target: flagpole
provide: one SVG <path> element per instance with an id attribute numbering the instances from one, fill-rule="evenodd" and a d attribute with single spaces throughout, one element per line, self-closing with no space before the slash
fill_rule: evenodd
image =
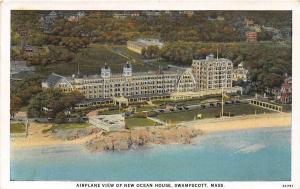
<path id="1" fill-rule="evenodd" d="M 224 111 L 223 107 L 224 101 L 223 90 L 223 86 L 222 89 L 222 100 L 221 113 L 221 117 L 223 117 L 223 109 Z"/>

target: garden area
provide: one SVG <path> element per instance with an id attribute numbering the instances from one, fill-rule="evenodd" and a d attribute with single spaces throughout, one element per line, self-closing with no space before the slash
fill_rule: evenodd
<path id="1" fill-rule="evenodd" d="M 151 126 L 155 126 L 155 122 L 147 118 L 130 117 L 129 117 L 125 119 L 125 123 L 126 127 L 130 129 L 136 127 L 142 127 Z"/>
<path id="2" fill-rule="evenodd" d="M 10 133 L 24 133 L 26 130 L 25 125 L 22 123 L 10 123 Z"/>
<path id="3" fill-rule="evenodd" d="M 216 107 L 213 108 L 201 109 L 179 112 L 163 113 L 158 115 L 157 118 L 169 124 L 174 124 L 185 121 L 190 121 L 195 120 L 198 114 L 202 114 L 202 118 L 214 118 L 220 115 L 221 109 L 220 107 L 216 108 Z M 224 113 L 229 114 L 229 112 L 231 116 L 237 116 L 253 114 L 270 113 L 271 111 L 261 108 L 257 107 L 247 104 L 235 104 L 237 105 L 232 105 L 224 106 Z"/>
<path id="4" fill-rule="evenodd" d="M 63 124 L 53 124 L 50 128 L 43 130 L 43 133 L 45 133 L 52 130 L 57 129 L 75 129 L 86 128 L 92 126 L 88 123 L 67 123 Z"/>
<path id="5" fill-rule="evenodd" d="M 125 45 L 116 45 L 118 46 L 110 45 L 111 46 L 93 43 L 86 48 L 83 48 L 75 54 L 73 60 L 69 61 L 63 61 L 55 63 L 44 65 L 39 65 L 37 71 L 39 73 L 46 76 L 52 73 L 55 73 L 66 76 L 70 76 L 78 72 L 78 63 L 79 65 L 80 73 L 85 75 L 96 74 L 100 74 L 100 70 L 106 63 L 110 66 L 112 73 L 122 73 L 123 66 L 127 61 L 131 63 L 133 67 L 134 72 L 144 72 L 153 70 L 157 70 L 160 64 L 146 63 L 143 62 L 143 57 L 136 53 L 132 52 L 127 49 Z M 66 54 L 66 51 L 68 51 L 67 55 L 71 53 L 63 46 L 57 46 L 51 45 L 52 49 L 55 49 L 56 53 L 61 54 L 61 53 Z M 168 64 L 163 63 L 165 68 Z M 132 58 L 135 60 L 134 62 Z M 64 68 L 68 67 L 68 69 Z"/>

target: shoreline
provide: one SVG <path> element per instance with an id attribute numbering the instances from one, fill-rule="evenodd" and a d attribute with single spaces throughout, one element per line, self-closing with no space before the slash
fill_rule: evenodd
<path id="1" fill-rule="evenodd" d="M 266 128 L 290 127 L 292 126 L 292 114 L 290 113 L 268 113 L 270 114 L 249 115 L 245 116 L 241 116 L 229 118 L 227 117 L 219 119 L 211 119 L 196 121 L 194 121 L 187 123 L 189 127 L 193 127 L 195 129 L 199 129 L 206 133 L 220 132 L 229 131 L 233 131 L 253 129 Z"/>
<path id="2" fill-rule="evenodd" d="M 92 139 L 102 134 L 100 133 L 95 133 L 73 140 L 62 140 L 58 139 L 53 136 L 49 136 L 52 134 L 47 133 L 43 133 L 42 131 L 51 127 L 51 124 L 42 124 L 33 122 L 30 126 L 27 137 L 18 137 L 10 138 L 10 146 L 11 150 L 16 149 L 24 148 L 45 147 L 55 146 L 66 145 L 82 145 L 86 142 Z"/>
<path id="3" fill-rule="evenodd" d="M 159 128 L 151 127 L 151 131 L 159 131 L 168 130 L 168 135 L 172 135 L 180 129 L 184 128 L 193 130 L 199 132 L 199 137 L 203 134 L 207 134 L 217 132 L 222 132 L 243 130 L 265 128 L 291 127 L 291 113 L 271 113 L 269 114 L 255 115 L 251 115 L 235 117 L 214 119 L 208 119 L 192 121 L 178 124 L 178 127 L 172 130 L 172 128 Z M 40 147 L 45 147 L 65 145 L 85 145 L 92 141 L 98 140 L 105 138 L 101 133 L 94 133 L 90 135 L 73 140 L 60 140 L 55 138 L 49 134 L 42 134 L 41 131 L 52 126 L 49 124 L 44 124 L 32 123 L 31 130 L 29 130 L 29 135 L 25 138 L 11 138 L 10 143 L 11 150 L 16 149 Z M 174 138 L 174 141 L 168 141 L 161 144 L 174 144 L 179 143 L 178 138 Z M 119 137 L 124 139 L 123 135 L 130 131 L 121 131 L 114 134 L 121 136 Z M 144 132 L 148 128 L 139 128 L 132 131 L 133 132 Z"/>

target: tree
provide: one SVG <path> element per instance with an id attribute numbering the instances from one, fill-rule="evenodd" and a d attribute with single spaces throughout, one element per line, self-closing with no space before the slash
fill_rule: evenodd
<path id="1" fill-rule="evenodd" d="M 28 105 L 29 100 L 35 95 L 39 93 L 41 91 L 41 87 L 40 83 L 41 79 L 40 76 L 35 75 L 31 75 L 33 76 L 30 76 L 21 81 L 16 81 L 11 83 L 11 113 L 14 114 L 14 112 L 18 111 L 22 106 L 24 106 Z"/>
<path id="2" fill-rule="evenodd" d="M 16 49 L 11 48 L 11 52 L 10 50 L 11 54 L 11 60 L 21 60 L 22 59 L 22 55 L 21 55 L 20 51 L 14 50 Z"/>
<path id="3" fill-rule="evenodd" d="M 28 108 L 30 117 L 35 117 L 46 116 L 50 118 L 54 118 L 55 119 L 58 114 L 62 112 L 69 111 L 73 110 L 76 104 L 83 100 L 84 96 L 79 92 L 78 91 L 74 91 L 69 93 L 65 93 L 58 89 L 47 89 L 38 94 L 33 98 L 31 100 Z"/>
<path id="4" fill-rule="evenodd" d="M 47 107 L 47 104 L 49 99 L 48 95 L 46 91 L 42 91 L 42 92 L 38 94 L 30 100 L 28 107 L 28 117 L 39 117 L 46 116 L 46 114 L 43 110 L 43 108 Z"/>
<path id="5" fill-rule="evenodd" d="M 21 37 L 20 36 L 15 34 L 16 33 L 12 33 L 11 36 L 11 44 L 12 46 L 17 45 L 20 43 Z"/>
<path id="6" fill-rule="evenodd" d="M 263 79 L 264 86 L 270 88 L 276 87 L 280 87 L 280 86 L 283 81 L 283 75 L 273 74 L 275 73 L 268 73 L 270 74 L 266 74 Z"/>
<path id="7" fill-rule="evenodd" d="M 60 104 L 62 104 L 64 110 L 72 110 L 78 102 L 82 101 L 84 98 L 84 97 L 81 93 L 77 91 L 73 91 L 73 92 L 66 94 L 59 100 Z"/>
<path id="8" fill-rule="evenodd" d="M 22 100 L 18 97 L 17 96 L 13 96 L 11 99 L 10 104 L 10 112 L 11 116 L 15 116 L 14 115 L 20 108 L 22 104 Z"/>
<path id="9" fill-rule="evenodd" d="M 66 117 L 64 113 L 65 112 L 59 112 L 55 117 L 54 122 L 58 124 L 65 123 L 66 119 Z"/>
<path id="10" fill-rule="evenodd" d="M 35 33 L 34 36 L 31 37 L 31 42 L 29 43 L 35 46 L 43 46 L 45 43 L 47 39 L 47 35 L 38 33 Z"/>
<path id="11" fill-rule="evenodd" d="M 263 30 L 257 34 L 257 39 L 260 41 L 271 41 L 273 37 L 273 33 L 265 30 Z"/>
<path id="12" fill-rule="evenodd" d="M 160 54 L 160 50 L 158 46 L 152 45 L 150 46 L 146 47 L 148 48 L 143 48 L 142 50 L 142 54 L 145 58 L 150 59 L 159 58 Z"/>

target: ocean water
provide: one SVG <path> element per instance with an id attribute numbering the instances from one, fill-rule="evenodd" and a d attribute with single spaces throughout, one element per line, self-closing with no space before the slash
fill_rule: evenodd
<path id="1" fill-rule="evenodd" d="M 91 153 L 82 147 L 76 146 L 66 146 L 15 150 L 11 151 L 11 180 L 18 180 L 85 181 L 198 181 L 286 181 L 291 179 L 291 130 L 288 128 L 276 128 L 272 129 L 261 129 L 225 132 L 211 134 L 197 138 L 194 145 L 161 145 L 141 150 L 121 152 Z"/>

